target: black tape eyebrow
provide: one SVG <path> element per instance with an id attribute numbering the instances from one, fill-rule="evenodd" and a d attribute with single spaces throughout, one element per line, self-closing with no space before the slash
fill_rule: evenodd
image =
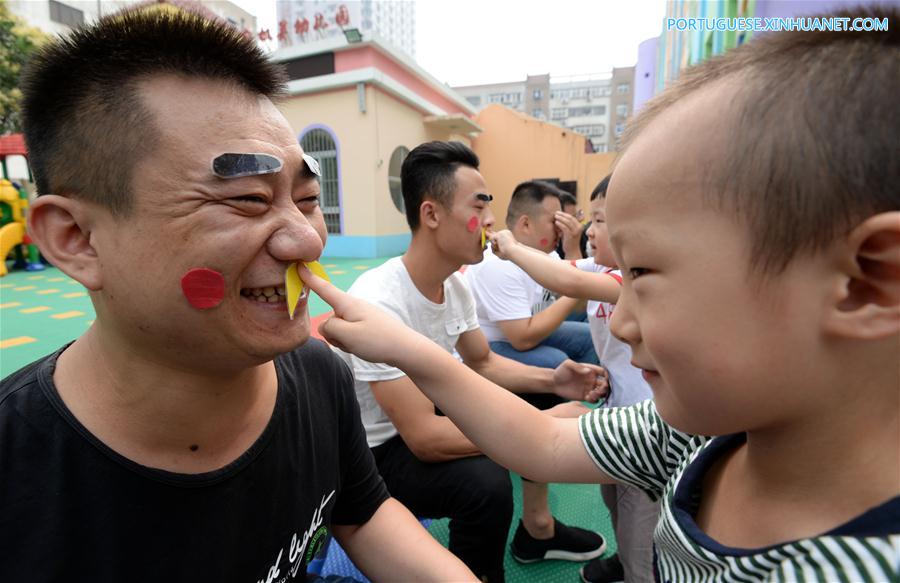
<path id="1" fill-rule="evenodd" d="M 270 154 L 256 153 L 225 153 L 214 158 L 211 165 L 213 174 L 220 178 L 229 179 L 276 173 L 283 169 L 283 161 L 279 158 Z"/>
<path id="2" fill-rule="evenodd" d="M 493 200 L 493 196 L 489 194 L 483 193 L 479 193 L 475 195 L 475 199 L 485 202 L 490 202 Z"/>

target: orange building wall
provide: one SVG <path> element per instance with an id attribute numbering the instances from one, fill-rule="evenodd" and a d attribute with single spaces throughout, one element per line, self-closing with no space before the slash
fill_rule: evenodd
<path id="1" fill-rule="evenodd" d="M 471 142 L 481 161 L 481 172 L 494 199 L 492 209 L 497 218 L 498 225 L 503 225 L 511 194 L 516 185 L 524 181 L 542 178 L 557 178 L 562 181 L 576 181 L 579 206 L 588 212 L 590 193 L 599 181 L 608 174 L 616 153 L 585 153 L 585 137 L 553 124 L 544 122 L 494 103 L 483 109 L 474 120 L 485 130 Z"/>

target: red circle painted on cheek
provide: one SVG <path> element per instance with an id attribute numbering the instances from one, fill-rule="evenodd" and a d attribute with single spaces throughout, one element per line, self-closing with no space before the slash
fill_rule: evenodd
<path id="1" fill-rule="evenodd" d="M 479 222 L 478 217 L 472 216 L 467 224 L 467 228 L 468 232 L 473 233 L 478 227 Z"/>
<path id="2" fill-rule="evenodd" d="M 542 238 L 540 241 L 540 245 L 543 247 L 545 247 L 548 245 L 549 241 L 547 238 Z"/>
<path id="3" fill-rule="evenodd" d="M 181 286 L 184 295 L 192 307 L 203 310 L 213 308 L 220 304 L 224 297 L 224 277 L 220 272 L 206 268 L 195 268 L 188 271 L 181 279 Z"/>

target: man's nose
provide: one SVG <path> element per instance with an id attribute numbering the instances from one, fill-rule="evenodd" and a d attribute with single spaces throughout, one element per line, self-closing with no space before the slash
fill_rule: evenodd
<path id="1" fill-rule="evenodd" d="M 293 212 L 286 210 L 279 219 L 279 223 L 267 242 L 267 248 L 270 255 L 276 259 L 286 262 L 300 261 L 307 262 L 318 260 L 322 253 L 325 241 L 303 213 L 293 206 Z"/>
<path id="2" fill-rule="evenodd" d="M 495 217 L 490 208 L 486 208 L 482 221 L 482 226 L 486 228 L 492 228 L 495 222 Z"/>

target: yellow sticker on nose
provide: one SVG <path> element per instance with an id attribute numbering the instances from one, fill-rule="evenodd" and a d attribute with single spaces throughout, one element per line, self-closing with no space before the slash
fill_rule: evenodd
<path id="1" fill-rule="evenodd" d="M 285 279 L 285 284 L 288 310 L 290 319 L 293 319 L 295 310 L 304 286 L 302 281 L 299 276 L 296 263 L 291 263 L 286 270 Z"/>
<path id="2" fill-rule="evenodd" d="M 290 319 L 293 319 L 296 308 L 303 291 L 304 285 L 298 273 L 296 263 L 291 263 L 286 271 L 285 278 L 286 295 Z M 330 279 L 325 270 L 318 261 L 305 263 L 305 266 L 315 275 L 330 282 Z"/>
<path id="3" fill-rule="evenodd" d="M 484 249 L 486 245 L 486 228 L 483 227 L 481 231 L 481 245 L 482 249 Z"/>
<path id="4" fill-rule="evenodd" d="M 322 265 L 318 261 L 314 261 L 305 264 L 308 269 L 313 273 L 319 277 L 329 282 L 330 282 L 330 279 Z"/>

